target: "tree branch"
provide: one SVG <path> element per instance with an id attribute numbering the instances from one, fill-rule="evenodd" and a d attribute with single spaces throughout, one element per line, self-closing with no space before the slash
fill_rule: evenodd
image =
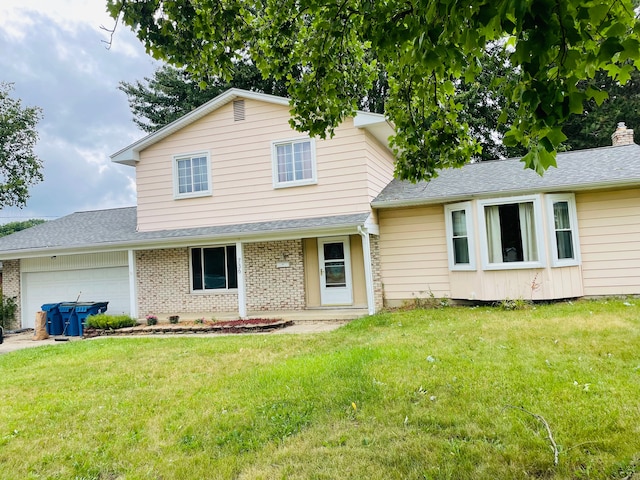
<path id="1" fill-rule="evenodd" d="M 533 413 L 527 410 L 522 407 L 510 405 L 506 405 L 505 408 L 509 408 L 519 410 L 528 414 L 532 416 L 541 423 L 546 429 L 551 448 L 554 454 L 554 465 L 558 466 L 559 458 L 559 451 L 557 445 L 555 441 L 550 427 L 548 423 L 545 418 L 538 414 Z"/>

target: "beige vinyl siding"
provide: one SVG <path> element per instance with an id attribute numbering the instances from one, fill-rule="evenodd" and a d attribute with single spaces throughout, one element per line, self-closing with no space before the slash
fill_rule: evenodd
<path id="1" fill-rule="evenodd" d="M 304 265 L 305 295 L 306 307 L 321 307 L 320 286 L 320 280 L 318 250 L 318 238 L 306 238 L 302 240 L 303 244 Z M 362 307 L 367 305 L 365 274 L 364 267 L 364 258 L 362 246 L 362 241 L 360 235 L 350 235 L 349 238 L 351 262 L 352 280 L 353 305 L 357 307 Z"/>
<path id="2" fill-rule="evenodd" d="M 233 224 L 356 213 L 370 210 L 367 182 L 365 136 L 364 130 L 354 128 L 351 119 L 338 127 L 334 138 L 325 141 L 316 138 L 317 185 L 273 189 L 271 141 L 301 138 L 305 135 L 290 128 L 288 107 L 245 99 L 246 120 L 234 122 L 232 104 L 226 105 L 143 151 L 136 168 L 138 191 L 138 224 L 141 231 Z M 210 155 L 213 196 L 174 200 L 173 195 L 173 157 L 178 154 L 205 152 Z"/>
<path id="3" fill-rule="evenodd" d="M 383 145 L 380 144 L 371 134 L 367 133 L 366 138 L 367 170 L 368 189 L 369 201 L 373 201 L 393 178 L 394 172 L 394 165 L 395 159 L 391 152 Z"/>
<path id="4" fill-rule="evenodd" d="M 495 301 L 508 299 L 537 300 L 543 300 L 582 297 L 581 272 L 579 265 L 570 267 L 483 271 L 451 271 L 451 298 L 460 300 L 485 301 Z"/>
<path id="5" fill-rule="evenodd" d="M 580 193 L 576 195 L 576 201 L 581 248 L 584 294 L 588 296 L 603 295 L 640 294 L 640 188 L 615 191 Z"/>
<path id="6" fill-rule="evenodd" d="M 379 210 L 378 214 L 380 230 L 380 261 L 385 300 L 389 304 L 395 304 L 401 301 L 424 297 L 428 297 L 431 293 L 437 297 L 450 296 L 450 287 L 445 234 L 444 213 L 442 205 L 416 208 Z"/>

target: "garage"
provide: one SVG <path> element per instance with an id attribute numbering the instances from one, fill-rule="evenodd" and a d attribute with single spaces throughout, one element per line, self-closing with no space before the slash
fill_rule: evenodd
<path id="1" fill-rule="evenodd" d="M 108 312 L 113 314 L 130 313 L 130 296 L 127 252 L 110 252 L 97 254 L 73 255 L 26 259 L 21 260 L 22 304 L 22 328 L 34 327 L 36 314 L 44 303 L 55 303 L 65 301 L 75 301 L 80 296 L 79 301 L 108 301 Z"/>

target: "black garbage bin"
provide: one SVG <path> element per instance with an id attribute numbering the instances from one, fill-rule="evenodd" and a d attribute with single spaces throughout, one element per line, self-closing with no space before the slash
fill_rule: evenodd
<path id="1" fill-rule="evenodd" d="M 59 307 L 61 303 L 48 303 L 41 306 L 42 311 L 46 312 L 47 316 L 46 328 L 48 335 L 61 335 L 64 329 L 64 325 L 61 313 L 60 312 Z"/>

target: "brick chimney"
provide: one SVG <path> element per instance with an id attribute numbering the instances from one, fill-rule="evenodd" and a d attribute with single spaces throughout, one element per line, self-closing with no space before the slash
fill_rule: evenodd
<path id="1" fill-rule="evenodd" d="M 615 131 L 611 136 L 613 146 L 630 145 L 634 143 L 633 129 L 628 129 L 624 122 L 619 122 Z"/>

